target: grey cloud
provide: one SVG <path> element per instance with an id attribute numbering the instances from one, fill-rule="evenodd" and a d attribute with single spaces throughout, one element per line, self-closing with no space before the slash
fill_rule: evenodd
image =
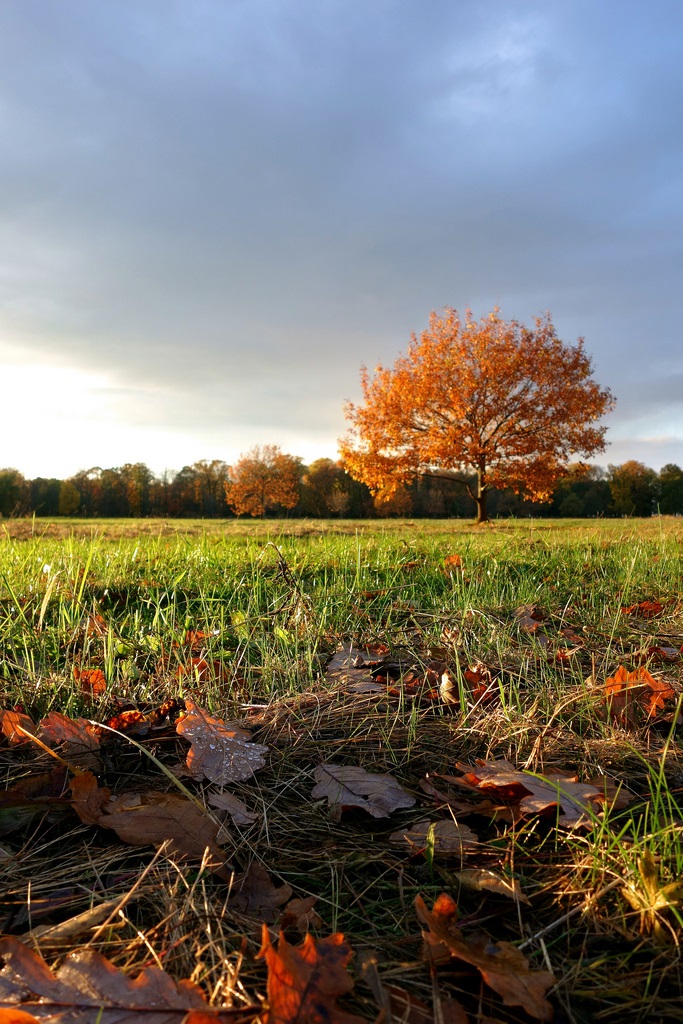
<path id="1" fill-rule="evenodd" d="M 667 372 L 680 340 L 671 317 L 681 258 L 681 45 L 682 10 L 673 2 L 604 4 L 576 0 L 556 8 L 529 2 L 408 3 L 324 2 L 314 13 L 304 0 L 196 1 L 162 0 L 8 0 L 0 9 L 0 112 L 6 144 L 0 154 L 0 321 L 18 344 L 111 372 L 127 415 L 194 430 L 222 431 L 242 423 L 336 437 L 343 399 L 357 394 L 358 364 L 391 360 L 426 323 L 430 309 L 449 304 L 484 312 L 497 302 L 505 314 L 526 320 L 549 307 L 565 340 L 585 335 L 599 378 L 619 395 L 618 425 L 664 408 L 681 423 L 680 401 Z M 134 413 L 136 387 L 148 395 L 146 412 Z M 649 396 L 636 402 L 645 379 Z"/>

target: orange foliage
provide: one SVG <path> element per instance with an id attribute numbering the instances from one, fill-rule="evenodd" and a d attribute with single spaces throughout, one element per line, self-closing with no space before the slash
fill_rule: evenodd
<path id="1" fill-rule="evenodd" d="M 595 421 L 614 405 L 611 393 L 591 380 L 591 360 L 584 351 L 582 338 L 572 347 L 558 339 L 549 315 L 536 319 L 533 328 L 499 318 L 498 308 L 478 322 L 468 310 L 463 321 L 456 310 L 447 308 L 441 317 L 432 312 L 429 329 L 412 338 L 407 355 L 398 358 L 392 370 L 379 365 L 373 377 L 362 368 L 363 405 L 349 404 L 345 413 L 353 426 L 339 447 L 345 469 L 377 494 L 396 490 L 420 474 L 440 473 L 465 483 L 478 506 L 478 521 L 486 520 L 485 494 L 489 488 L 511 488 L 535 501 L 546 498 L 573 455 L 591 456 L 604 450 L 605 427 L 597 426 Z M 462 474 L 477 474 L 477 488 Z"/>
<path id="2" fill-rule="evenodd" d="M 300 461 L 293 456 L 281 452 L 278 446 L 266 445 L 262 447 L 255 446 L 230 469 L 229 480 L 225 482 L 226 499 L 229 506 L 239 515 L 263 516 L 266 512 L 281 507 L 288 510 L 296 505 L 299 497 Z"/>

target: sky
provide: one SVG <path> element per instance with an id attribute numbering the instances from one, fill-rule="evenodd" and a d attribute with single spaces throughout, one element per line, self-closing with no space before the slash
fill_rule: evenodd
<path id="1" fill-rule="evenodd" d="M 359 366 L 391 365 L 435 309 L 470 307 L 478 318 L 499 305 L 502 316 L 527 322 L 549 309 L 560 337 L 571 345 L 583 335 L 598 381 L 616 394 L 602 465 L 637 459 L 654 468 L 683 460 L 683 342 L 680 313 L 683 257 L 683 4 L 675 0 L 246 0 L 0 0 L 0 466 L 15 466 L 27 476 L 68 476 L 82 469 L 143 461 L 157 473 L 214 457 L 230 462 L 256 444 L 275 444 L 307 461 L 336 455 L 345 401 L 360 399 Z"/>

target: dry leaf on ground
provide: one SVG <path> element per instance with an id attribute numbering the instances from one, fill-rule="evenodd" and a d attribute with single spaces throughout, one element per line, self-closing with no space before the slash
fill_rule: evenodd
<path id="1" fill-rule="evenodd" d="M 435 858 L 462 857 L 474 852 L 478 844 L 478 837 L 467 825 L 459 825 L 449 819 L 442 819 L 434 822 L 427 820 L 417 822 L 408 829 L 395 832 L 389 837 L 392 843 L 406 847 L 413 854 L 423 853 L 431 846 Z"/>
<path id="2" fill-rule="evenodd" d="M 74 719 L 53 710 L 39 724 L 37 737 L 49 747 L 56 748 L 68 760 L 83 767 L 94 768 L 99 766 L 98 752 L 100 748 L 100 740 L 95 727 L 83 718 Z"/>
<path id="3" fill-rule="evenodd" d="M 249 811 L 245 804 L 239 798 L 228 792 L 222 792 L 218 793 L 211 793 L 208 797 L 208 803 L 217 810 L 226 812 L 231 818 L 235 825 L 249 825 L 257 821 L 259 816 L 255 813 Z"/>
<path id="4" fill-rule="evenodd" d="M 353 981 L 346 968 L 353 953 L 341 934 L 335 934 L 321 940 L 315 940 L 309 933 L 300 946 L 291 946 L 280 932 L 277 950 L 273 947 L 268 929 L 264 924 L 262 946 L 258 955 L 265 959 L 268 970 L 267 990 L 268 1008 L 262 1019 L 265 1024 L 356 1024 L 366 1024 L 364 1019 L 344 1011 L 337 1004 L 337 999 L 353 990 Z"/>
<path id="5" fill-rule="evenodd" d="M 458 768 L 465 773 L 459 782 L 467 788 L 487 792 L 494 790 L 499 799 L 515 805 L 520 815 L 541 813 L 556 807 L 560 808 L 559 823 L 572 826 L 581 823 L 587 823 L 599 792 L 594 785 L 576 782 L 576 776 L 562 775 L 542 776 L 518 770 L 507 760 L 501 759 L 489 762 L 477 762 L 477 767 L 473 768 L 458 764 Z"/>
<path id="6" fill-rule="evenodd" d="M 158 846 L 167 841 L 169 852 L 202 860 L 208 847 L 210 856 L 206 866 L 223 878 L 233 877 L 229 867 L 224 864 L 225 858 L 217 842 L 219 824 L 196 804 L 180 794 L 151 791 L 138 793 L 130 792 L 111 797 L 108 789 L 98 787 L 95 778 L 89 772 L 72 781 L 72 805 L 82 821 L 115 831 L 122 841 L 131 845 Z"/>
<path id="7" fill-rule="evenodd" d="M 386 688 L 375 680 L 372 672 L 381 666 L 389 654 L 388 648 L 382 644 L 375 647 L 357 648 L 350 644 L 344 644 L 333 656 L 328 663 L 325 672 L 325 681 L 344 688 L 347 692 L 366 693 L 384 693 Z"/>
<path id="8" fill-rule="evenodd" d="M 250 733 L 212 716 L 188 698 L 186 702 L 186 714 L 180 718 L 176 726 L 178 734 L 190 741 L 191 746 L 186 759 L 187 770 L 194 779 L 206 778 L 220 786 L 251 778 L 255 771 L 266 765 L 264 757 L 268 747 L 250 742 Z"/>
<path id="9" fill-rule="evenodd" d="M 528 904 L 530 903 L 529 899 L 523 894 L 519 882 L 515 879 L 507 878 L 493 871 L 483 868 L 469 868 L 455 873 L 454 877 L 465 887 L 478 891 L 487 891 Z"/>
<path id="10" fill-rule="evenodd" d="M 212 858 L 206 866 L 215 871 L 224 863 L 224 855 L 216 841 L 219 825 L 192 801 L 178 794 L 152 791 L 140 793 L 125 793 L 110 800 L 104 807 L 100 826 L 114 830 L 121 840 L 132 845 L 159 845 L 165 841 L 169 842 L 169 851 L 187 855 L 193 858 L 202 858 L 207 847 Z"/>
<path id="11" fill-rule="evenodd" d="M 21 712 L 9 710 L 0 711 L 0 733 L 6 737 L 10 745 L 15 745 L 28 742 L 29 740 L 25 732 L 35 735 L 35 728 L 34 724 L 29 716 Z"/>
<path id="12" fill-rule="evenodd" d="M 448 895 L 441 894 L 430 913 L 420 895 L 415 900 L 416 911 L 420 922 L 428 928 L 423 934 L 432 958 L 437 962 L 449 957 L 464 961 L 477 969 L 488 986 L 501 996 L 506 1006 L 521 1006 L 527 1014 L 541 1021 L 551 1021 L 553 1014 L 553 1008 L 546 998 L 546 994 L 556 981 L 551 972 L 531 969 L 527 960 L 519 950 L 508 942 L 494 943 L 485 935 L 466 937 L 455 924 L 456 905 Z"/>
<path id="13" fill-rule="evenodd" d="M 104 806 L 109 802 L 112 793 L 107 787 L 100 788 L 94 775 L 88 771 L 72 779 L 70 786 L 72 795 L 72 806 L 83 823 L 88 824 L 99 825 Z"/>
<path id="14" fill-rule="evenodd" d="M 5 835 L 18 830 L 37 815 L 60 816 L 68 809 L 68 800 L 63 797 L 66 781 L 66 769 L 60 766 L 49 772 L 32 775 L 20 780 L 0 795 L 0 835 Z"/>
<path id="15" fill-rule="evenodd" d="M 664 710 L 666 701 L 675 698 L 675 692 L 672 686 L 655 678 L 642 666 L 631 672 L 621 665 L 612 677 L 608 677 L 605 683 L 605 700 L 608 712 L 611 716 L 621 718 L 625 723 L 634 724 L 640 716 L 652 717 L 659 711 Z"/>
<path id="16" fill-rule="evenodd" d="M 324 764 L 315 769 L 314 776 L 316 782 L 311 795 L 315 799 L 324 797 L 328 800 L 333 817 L 338 817 L 345 808 L 358 807 L 366 811 L 376 818 L 387 817 L 395 810 L 414 806 L 415 800 L 392 776 L 368 773 L 365 769 L 354 766 L 344 766 L 332 764 Z"/>
<path id="17" fill-rule="evenodd" d="M 15 937 L 0 938 L 0 956 L 5 962 L 0 974 L 0 1004 L 6 1008 L 28 1006 L 35 1017 L 65 1024 L 83 1024 L 96 1020 L 100 1024 L 138 1024 L 144 1018 L 145 1024 L 180 1024 L 188 1019 L 188 1011 L 211 1011 L 201 989 L 189 980 L 176 981 L 157 966 L 146 967 L 134 978 L 125 975 L 97 951 L 85 948 L 70 953 L 54 973 L 45 961 Z M 212 1019 L 220 1022 L 221 1018 L 217 1012 Z"/>
<path id="18" fill-rule="evenodd" d="M 275 887 L 267 870 L 259 862 L 253 861 L 245 872 L 236 875 L 232 883 L 229 907 L 232 909 L 255 918 L 268 924 L 272 924 L 277 920 L 281 908 L 292 896 L 292 888 L 286 883 Z"/>
<path id="19" fill-rule="evenodd" d="M 622 606 L 621 610 L 623 614 L 633 615 L 648 619 L 656 617 L 660 615 L 664 609 L 664 604 L 657 601 L 649 600 L 644 600 L 639 603 L 628 606 Z"/>
<path id="20" fill-rule="evenodd" d="M 289 928 L 296 928 L 303 936 L 312 928 L 322 928 L 323 921 L 314 908 L 318 900 L 314 895 L 303 898 L 296 898 L 289 901 L 284 908 L 280 920 L 280 928 L 284 931 Z"/>
<path id="21" fill-rule="evenodd" d="M 73 670 L 74 678 L 78 683 L 80 688 L 83 693 L 89 696 L 96 697 L 100 696 L 106 692 L 107 688 L 106 678 L 102 670 L 98 668 L 83 669 L 74 666 Z"/>

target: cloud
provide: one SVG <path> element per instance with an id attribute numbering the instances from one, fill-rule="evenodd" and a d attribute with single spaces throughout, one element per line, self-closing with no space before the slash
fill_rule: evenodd
<path id="1" fill-rule="evenodd" d="M 359 363 L 391 362 L 436 307 L 470 305 L 478 315 L 499 303 L 504 315 L 526 320 L 549 308 L 565 341 L 584 335 L 599 379 L 617 393 L 619 437 L 659 434 L 647 416 L 667 419 L 666 436 L 683 433 L 683 414 L 672 378 L 682 372 L 675 305 L 683 235 L 680 204 L 683 88 L 679 73 L 683 14 L 675 2 L 595 4 L 580 0 L 553 7 L 528 0 L 423 4 L 328 0 L 314 11 L 304 0 L 99 0 L 8 0 L 0 8 L 0 101 L 6 144 L 0 157 L 0 327 L 6 348 L 28 366 L 54 365 L 108 380 L 103 400 L 124 453 L 143 429 L 158 462 L 175 465 L 180 439 L 201 458 L 248 438 L 332 450 L 343 427 L 342 402 L 358 395 Z M 81 440 L 72 441 L 73 459 L 86 455 Z M 37 435 L 49 436 L 46 420 L 36 424 Z"/>

